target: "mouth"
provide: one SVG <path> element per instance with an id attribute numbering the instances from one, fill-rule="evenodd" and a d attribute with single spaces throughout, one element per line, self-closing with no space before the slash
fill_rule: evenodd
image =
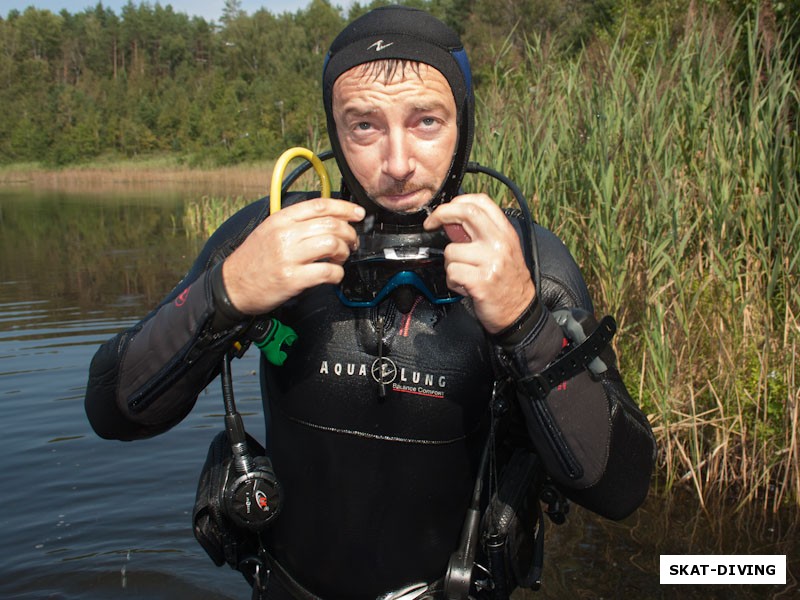
<path id="1" fill-rule="evenodd" d="M 393 190 L 387 190 L 388 193 L 380 193 L 375 196 L 375 201 L 381 206 L 389 210 L 396 212 L 416 212 L 424 208 L 432 198 L 431 192 L 426 186 L 412 190 L 403 190 L 400 194 Z"/>

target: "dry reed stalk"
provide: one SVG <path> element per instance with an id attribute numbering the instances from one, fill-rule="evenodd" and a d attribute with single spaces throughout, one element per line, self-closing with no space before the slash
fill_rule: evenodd
<path id="1" fill-rule="evenodd" d="M 105 168 L 76 168 L 53 170 L 42 170 L 36 169 L 7 172 L 0 174 L 0 185 L 24 185 L 36 189 L 57 190 L 104 194 L 127 191 L 177 190 L 186 191 L 190 194 L 204 193 L 229 194 L 241 194 L 254 199 L 268 194 L 272 165 L 224 167 L 204 170 L 176 167 L 150 167 L 133 165 L 129 167 L 117 166 Z"/>
<path id="2" fill-rule="evenodd" d="M 791 472 L 795 474 L 800 473 L 800 428 L 798 424 L 800 421 L 800 390 L 795 379 L 795 374 L 797 370 L 796 356 L 797 348 L 793 343 L 792 348 L 791 389 L 795 389 L 795 396 L 790 406 L 791 422 L 791 439 L 787 445 L 791 449 L 791 454 L 787 462 L 791 466 L 787 470 L 786 478 L 794 480 L 794 494 L 796 498 L 800 498 L 800 477 L 790 477 Z"/>
<path id="3" fill-rule="evenodd" d="M 697 466 L 694 461 L 690 458 L 690 454 L 684 447 L 684 440 L 674 435 L 670 437 L 670 447 L 677 451 L 680 460 L 684 465 L 687 470 L 686 474 L 678 481 L 691 480 L 696 492 L 701 507 L 704 511 L 706 508 L 705 501 L 706 495 L 704 492 L 702 481 L 697 472 Z"/>

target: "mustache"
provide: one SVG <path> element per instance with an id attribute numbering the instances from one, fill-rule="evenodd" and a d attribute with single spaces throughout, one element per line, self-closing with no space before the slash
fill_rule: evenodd
<path id="1" fill-rule="evenodd" d="M 408 181 L 395 181 L 378 189 L 373 195 L 373 197 L 402 195 L 414 193 L 423 190 L 429 191 L 434 195 L 439 188 L 429 183 L 423 183 Z"/>

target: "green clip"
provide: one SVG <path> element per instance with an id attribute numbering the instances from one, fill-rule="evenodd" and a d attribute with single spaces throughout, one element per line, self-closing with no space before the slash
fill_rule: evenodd
<path id="1" fill-rule="evenodd" d="M 272 317 L 269 332 L 263 341 L 256 341 L 255 345 L 260 348 L 269 362 L 277 366 L 282 366 L 287 358 L 287 354 L 283 349 L 284 346 L 290 346 L 296 341 L 298 336 L 292 328 L 280 322 L 280 321 Z"/>

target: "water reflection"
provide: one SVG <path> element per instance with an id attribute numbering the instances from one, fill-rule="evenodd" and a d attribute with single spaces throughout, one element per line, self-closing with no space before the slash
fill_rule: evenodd
<path id="1" fill-rule="evenodd" d="M 163 295 L 162 282 L 166 279 L 173 281 L 177 266 L 186 265 L 197 244 L 188 242 L 181 228 L 183 202 L 176 197 L 155 201 L 148 197 L 129 197 L 122 199 L 84 198 L 54 193 L 20 197 L 18 192 L 0 192 L 0 224 L 3 234 L 0 238 L 0 270 L 2 274 L 1 301 L 14 300 L 21 302 L 46 302 L 46 308 L 66 308 L 88 310 L 97 315 L 154 301 Z M 59 317 L 48 310 L 44 315 L 50 322 Z"/>
<path id="2" fill-rule="evenodd" d="M 226 568 L 215 568 L 191 535 L 190 518 L 196 483 L 210 441 L 222 425 L 222 406 L 216 383 L 210 386 L 187 419 L 167 435 L 130 444 L 100 440 L 88 429 L 82 405 L 88 365 L 98 344 L 145 314 L 182 276 L 197 251 L 197 243 L 187 239 L 180 229 L 184 198 L 112 198 L 54 194 L 24 195 L 0 191 L 0 400 L 4 483 L 0 489 L 2 544 L 0 548 L 0 597 L 26 599 L 59 598 L 208 599 L 247 598 L 247 588 L 239 575 Z M 728 509 L 702 513 L 690 498 L 667 502 L 653 496 L 639 512 L 621 524 L 605 521 L 574 506 L 564 527 L 548 526 L 544 586 L 539 593 L 518 593 L 516 598 L 731 598 L 800 597 L 795 579 L 799 566 L 797 532 L 787 519 L 732 514 Z M 790 581 L 786 587 L 659 586 L 659 554 L 743 553 L 788 554 Z M 254 355 L 234 363 L 238 402 L 250 432 L 261 438 L 260 396 Z"/>
<path id="3" fill-rule="evenodd" d="M 678 493 L 668 500 L 652 494 L 640 510 L 624 521 L 619 523 L 601 519 L 578 507 L 572 506 L 566 525 L 548 527 L 545 569 L 542 592 L 521 594 L 520 598 L 531 600 L 538 598 L 683 598 L 699 599 L 718 598 L 760 599 L 767 598 L 792 598 L 800 596 L 797 579 L 800 556 L 797 538 L 797 526 L 789 514 L 767 516 L 761 511 L 733 512 L 730 507 L 709 512 L 701 510 L 691 496 Z M 659 559 L 662 554 L 786 554 L 788 563 L 787 586 L 753 585 L 659 585 Z"/>
<path id="4" fill-rule="evenodd" d="M 202 405 L 185 429 L 195 428 L 206 435 L 189 436 L 167 439 L 138 447 L 99 440 L 88 428 L 82 407 L 88 364 L 98 344 L 148 311 L 183 274 L 197 251 L 197 242 L 186 239 L 179 227 L 184 202 L 176 198 L 156 202 L 146 197 L 107 198 L 41 194 L 27 196 L 0 192 L 0 392 L 4 428 L 0 439 L 5 477 L 0 496 L 4 542 L 0 548 L 0 598 L 112 598 L 120 596 L 166 598 L 231 598 L 225 590 L 242 586 L 237 574 L 217 574 L 192 539 L 187 525 L 197 476 L 209 438 Z"/>

